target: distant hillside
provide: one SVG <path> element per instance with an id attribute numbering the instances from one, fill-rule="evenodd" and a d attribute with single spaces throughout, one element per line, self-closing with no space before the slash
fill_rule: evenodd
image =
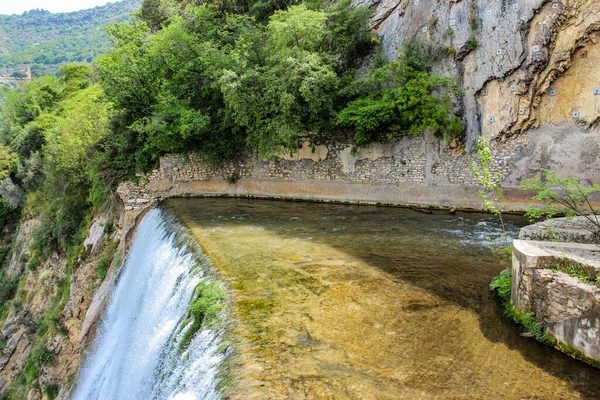
<path id="1" fill-rule="evenodd" d="M 54 70 L 60 65 L 71 62 L 89 62 L 97 55 L 105 51 L 110 45 L 108 37 L 102 27 L 113 22 L 120 22 L 128 19 L 129 14 L 137 10 L 141 5 L 142 0 L 124 0 L 95 8 L 69 13 L 58 13 L 54 14 L 44 10 L 34 10 L 18 15 L 0 15 L 0 75 L 9 75 L 14 68 L 18 68 L 24 64 L 32 64 L 32 74 L 39 75 Z"/>

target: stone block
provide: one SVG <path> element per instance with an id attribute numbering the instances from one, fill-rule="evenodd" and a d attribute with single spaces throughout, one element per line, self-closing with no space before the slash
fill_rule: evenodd
<path id="1" fill-rule="evenodd" d="M 600 321 L 599 316 L 600 290 L 598 286 L 582 281 L 578 278 L 552 268 L 557 263 L 574 263 L 580 265 L 599 266 L 599 259 L 595 257 L 600 249 L 597 245 L 586 244 L 514 240 L 513 245 L 513 275 L 511 303 L 523 313 L 535 313 L 537 319 L 543 322 L 546 334 L 579 351 L 587 357 L 600 361 Z"/>

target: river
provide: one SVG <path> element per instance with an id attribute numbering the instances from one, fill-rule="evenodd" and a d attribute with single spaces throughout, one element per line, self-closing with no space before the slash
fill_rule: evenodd
<path id="1" fill-rule="evenodd" d="M 442 212 L 430 214 L 396 208 L 235 199 L 174 199 L 166 202 L 166 207 L 175 211 L 196 237 L 233 289 L 239 321 L 237 331 L 246 343 L 238 373 L 244 376 L 234 398 L 318 399 L 600 399 L 600 372 L 521 335 L 519 329 L 504 319 L 498 301 L 488 288 L 490 281 L 503 268 L 492 254 L 488 243 L 499 239 L 500 231 L 497 219 L 491 215 L 463 213 L 452 216 Z M 508 218 L 513 235 L 526 221 L 521 218 Z"/>
<path id="2" fill-rule="evenodd" d="M 429 214 L 397 208 L 239 199 L 170 199 L 145 216 L 136 234 L 99 331 L 98 338 L 81 371 L 74 399 L 213 399 L 225 395 L 233 399 L 600 399 L 600 372 L 519 334 L 520 329 L 504 319 L 498 301 L 488 288 L 490 280 L 502 270 L 488 243 L 501 241 L 499 224 L 492 215 L 436 212 Z M 237 347 L 228 363 L 235 379 L 224 385 L 225 393 L 217 390 L 218 372 L 226 353 L 221 331 L 204 327 L 183 351 L 179 347 L 188 306 L 198 283 L 207 279 L 206 270 L 215 271 L 231 290 L 232 319 L 230 336 Z M 205 253 L 199 256 L 182 245 L 179 235 L 184 231 L 178 223 L 189 229 Z M 513 236 L 526 220 L 508 217 L 508 225 Z"/>

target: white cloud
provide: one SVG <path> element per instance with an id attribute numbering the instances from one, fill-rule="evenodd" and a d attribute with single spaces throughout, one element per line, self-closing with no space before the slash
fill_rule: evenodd
<path id="1" fill-rule="evenodd" d="M 44 9 L 54 13 L 75 11 L 85 9 L 92 8 L 96 6 L 103 5 L 110 1 L 114 2 L 117 0 L 0 0 L 0 14 L 19 14 L 32 9 Z"/>

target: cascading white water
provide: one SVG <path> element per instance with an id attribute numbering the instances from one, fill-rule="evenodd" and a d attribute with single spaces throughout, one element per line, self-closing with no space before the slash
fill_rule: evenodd
<path id="1" fill-rule="evenodd" d="M 168 399 L 187 400 L 220 398 L 216 386 L 216 374 L 223 355 L 216 352 L 220 339 L 219 333 L 209 329 L 200 330 L 184 350 L 179 350 L 179 343 L 185 330 L 181 328 L 196 286 L 203 279 L 201 271 L 195 267 L 197 261 L 189 250 L 175 245 L 175 234 L 169 234 L 165 227 L 165 218 L 161 210 L 155 208 L 145 216 L 139 227 L 100 326 L 95 347 L 80 372 L 73 399 L 78 400 L 111 400 L 124 399 L 155 400 Z"/>

